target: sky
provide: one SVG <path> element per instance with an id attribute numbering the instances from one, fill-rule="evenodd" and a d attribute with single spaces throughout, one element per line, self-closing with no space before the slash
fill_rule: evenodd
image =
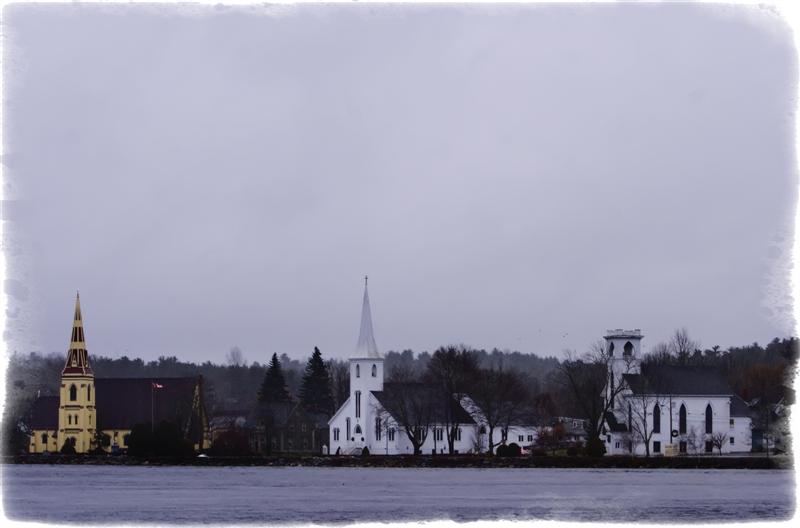
<path id="1" fill-rule="evenodd" d="M 797 60 L 789 26 L 774 11 L 754 7 L 631 4 L 582 6 L 362 6 L 240 7 L 17 5 L 5 7 L 3 159 L 7 313 L 5 337 L 9 352 L 66 353 L 76 290 L 80 291 L 89 354 L 221 362 L 235 344 L 249 361 L 265 362 L 274 351 L 303 359 L 318 345 L 324 356 L 346 358 L 356 349 L 365 274 L 368 279 L 378 349 L 428 351 L 450 343 L 559 356 L 565 349 L 583 351 L 610 328 L 642 328 L 645 351 L 682 326 L 705 347 L 762 343 L 794 333 L 789 274 L 797 182 L 793 127 L 797 88 Z"/>

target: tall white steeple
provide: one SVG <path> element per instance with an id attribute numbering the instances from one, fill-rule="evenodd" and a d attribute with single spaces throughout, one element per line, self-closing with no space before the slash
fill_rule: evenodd
<path id="1" fill-rule="evenodd" d="M 364 358 L 380 358 L 381 356 L 379 352 L 374 338 L 370 306 L 367 283 L 369 277 L 365 276 L 365 287 L 363 299 L 360 329 L 355 353 L 355 357 Z"/>

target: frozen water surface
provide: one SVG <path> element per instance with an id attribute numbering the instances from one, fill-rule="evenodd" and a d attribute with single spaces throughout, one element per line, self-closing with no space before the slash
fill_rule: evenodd
<path id="1" fill-rule="evenodd" d="M 722 470 L 456 469 L 336 468 L 282 467 L 161 467 L 28 465 L 3 465 L 3 498 L 6 516 L 20 520 L 85 523 L 325 523 L 451 519 L 462 522 L 480 519 L 531 519 L 674 522 L 749 521 L 790 518 L 794 511 L 794 477 L 791 471 Z"/>

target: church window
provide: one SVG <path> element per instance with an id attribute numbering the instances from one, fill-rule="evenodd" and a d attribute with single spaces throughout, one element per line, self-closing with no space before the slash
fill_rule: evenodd
<path id="1" fill-rule="evenodd" d="M 335 428 L 333 431 L 334 441 L 338 441 L 339 439 L 340 432 L 339 428 Z"/>
<path id="2" fill-rule="evenodd" d="M 457 430 L 456 431 L 455 440 L 460 442 L 461 441 L 462 431 L 460 427 L 455 429 Z"/>
<path id="3" fill-rule="evenodd" d="M 68 415 L 68 425 L 71 425 L 72 423 L 72 415 L 70 415 L 72 414 Z"/>
<path id="4" fill-rule="evenodd" d="M 74 384 L 70 386 L 69 393 L 69 397 L 70 401 L 76 401 L 77 397 L 77 388 Z"/>
<path id="5" fill-rule="evenodd" d="M 393 442 L 395 439 L 395 430 L 394 428 L 390 428 L 388 431 L 388 439 Z"/>
<path id="6" fill-rule="evenodd" d="M 613 356 L 614 350 L 614 343 L 612 342 L 610 342 L 608 350 L 609 352 L 609 356 Z"/>
<path id="7" fill-rule="evenodd" d="M 382 430 L 381 425 L 381 420 L 379 417 L 375 419 L 375 437 L 377 441 L 381 440 L 381 434 Z"/>
<path id="8" fill-rule="evenodd" d="M 730 418 L 729 423 L 730 427 L 733 428 L 734 426 L 734 418 Z"/>
<path id="9" fill-rule="evenodd" d="M 91 385 L 87 385 L 87 401 L 91 402 Z"/>
<path id="10" fill-rule="evenodd" d="M 633 352 L 633 346 L 629 340 L 624 346 L 623 353 L 624 356 L 631 356 Z"/>
<path id="11" fill-rule="evenodd" d="M 434 431 L 435 435 L 435 439 L 438 443 L 438 441 L 443 441 L 443 429 L 439 428 L 436 428 Z"/>
<path id="12" fill-rule="evenodd" d="M 661 442 L 659 441 L 654 441 L 653 444 L 653 452 L 656 453 L 661 453 Z"/>
<path id="13" fill-rule="evenodd" d="M 351 421 L 349 417 L 347 418 L 346 419 L 346 437 L 348 440 L 351 439 Z"/>
<path id="14" fill-rule="evenodd" d="M 355 415 L 358 419 L 361 415 L 361 391 L 356 391 L 355 394 L 356 399 L 355 404 Z"/>
<path id="15" fill-rule="evenodd" d="M 362 434 L 362 430 L 359 424 L 356 424 L 354 432 L 357 435 Z"/>
<path id="16" fill-rule="evenodd" d="M 372 366 L 371 373 L 372 377 L 377 377 L 377 367 L 374 363 Z"/>
<path id="17" fill-rule="evenodd" d="M 656 403 L 653 410 L 653 433 L 660 433 L 661 423 L 661 415 L 660 406 Z"/>
<path id="18" fill-rule="evenodd" d="M 735 444 L 734 437 L 730 437 L 730 444 L 733 445 Z"/>
<path id="19" fill-rule="evenodd" d="M 713 412 L 710 404 L 708 404 L 705 411 L 705 433 L 710 435 L 713 431 Z"/>
<path id="20" fill-rule="evenodd" d="M 686 434 L 687 430 L 687 413 L 685 405 L 681 404 L 679 411 L 679 434 Z"/>
<path id="21" fill-rule="evenodd" d="M 360 365 L 357 364 L 356 367 L 356 377 L 359 378 L 360 378 Z"/>
<path id="22" fill-rule="evenodd" d="M 48 438 L 48 437 L 47 433 L 42 433 L 41 438 L 42 443 L 46 445 Z"/>

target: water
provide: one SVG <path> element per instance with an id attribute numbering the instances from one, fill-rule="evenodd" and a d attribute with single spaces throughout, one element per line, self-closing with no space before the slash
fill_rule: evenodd
<path id="1" fill-rule="evenodd" d="M 6 465 L 2 467 L 3 498 L 6 515 L 12 519 L 64 523 L 296 523 L 326 523 L 452 519 L 458 521 L 506 519 L 535 519 L 652 522 L 696 522 L 789 519 L 794 513 L 794 477 L 791 471 L 726 470 L 462 469 L 442 469 L 263 467 L 170 467 L 25 465 Z"/>

